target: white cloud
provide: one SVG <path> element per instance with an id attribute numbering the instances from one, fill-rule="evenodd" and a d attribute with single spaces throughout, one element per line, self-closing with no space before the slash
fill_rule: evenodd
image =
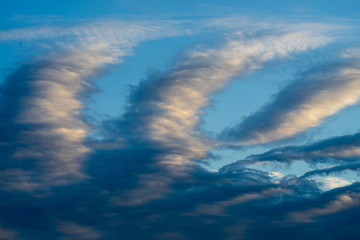
<path id="1" fill-rule="evenodd" d="M 360 71 L 358 68 L 358 61 L 346 61 L 319 67 L 303 76 L 300 80 L 281 91 L 272 103 L 245 119 L 242 123 L 235 127 L 226 130 L 225 134 L 235 141 L 239 144 L 254 144 L 267 143 L 291 137 L 308 129 L 319 125 L 324 119 L 338 112 L 346 107 L 358 103 L 360 99 L 359 88 L 360 90 Z M 349 149 L 349 154 L 359 149 Z"/>
<path id="2" fill-rule="evenodd" d="M 131 21 L 110 19 L 108 20 L 87 20 L 86 23 L 80 23 L 76 25 L 66 27 L 66 26 L 31 27 L 15 29 L 5 30 L 0 31 L 0 41 L 36 41 L 41 42 L 48 39 L 52 41 L 46 46 L 51 47 L 61 45 L 76 44 L 74 45 L 86 46 L 98 44 L 107 45 L 111 44 L 124 47 L 133 47 L 140 41 L 162 37 L 184 34 L 184 31 L 181 29 L 180 22 L 176 21 L 157 21 L 153 20 L 145 21 Z"/>
<path id="3" fill-rule="evenodd" d="M 341 56 L 344 58 L 359 58 L 360 54 L 360 49 L 359 47 L 355 47 L 353 48 L 349 48 L 341 51 Z"/>
<path id="4" fill-rule="evenodd" d="M 238 36 L 229 40 L 221 49 L 211 49 L 204 51 L 191 51 L 185 59 L 166 75 L 159 76 L 160 79 L 141 85 L 142 91 L 146 91 L 144 99 L 139 99 L 136 107 L 140 113 L 135 122 L 142 118 L 144 122 L 131 132 L 141 138 L 148 138 L 152 141 L 161 142 L 163 147 L 168 149 L 179 147 L 187 150 L 181 152 L 183 160 L 178 159 L 173 153 L 171 162 L 187 162 L 186 159 L 203 157 L 209 146 L 202 144 L 195 128 L 200 120 L 199 111 L 208 105 L 210 100 L 210 94 L 222 88 L 233 78 L 237 75 L 245 74 L 261 67 L 263 63 L 277 57 L 286 57 L 293 53 L 297 53 L 326 44 L 330 40 L 326 37 L 315 35 L 305 31 L 285 33 L 279 36 L 271 35 L 253 39 L 246 39 Z"/>
<path id="5" fill-rule="evenodd" d="M 328 176 L 324 177 L 318 176 L 313 178 L 322 183 L 323 183 L 323 188 L 326 190 L 330 190 L 335 188 L 342 187 L 352 184 L 355 181 L 349 181 L 341 177 L 336 177 Z"/>

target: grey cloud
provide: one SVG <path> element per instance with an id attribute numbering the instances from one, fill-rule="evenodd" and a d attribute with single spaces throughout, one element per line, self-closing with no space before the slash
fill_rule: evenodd
<path id="1" fill-rule="evenodd" d="M 360 134 L 358 133 L 351 135 L 347 135 L 335 137 L 328 139 L 303 146 L 290 146 L 278 148 L 275 148 L 264 153 L 249 156 L 243 160 L 237 161 L 223 168 L 230 168 L 237 165 L 244 165 L 258 163 L 269 163 L 274 162 L 287 163 L 291 163 L 298 160 L 302 160 L 311 164 L 326 162 L 333 163 L 353 163 L 358 161 L 359 153 L 359 146 Z"/>
<path id="2" fill-rule="evenodd" d="M 192 181 L 178 181 L 174 184 L 172 193 L 152 201 L 134 206 L 114 205 L 108 200 L 117 195 L 117 191 L 104 188 L 103 181 L 118 181 L 126 176 L 120 173 L 112 175 L 110 170 L 114 168 L 112 164 L 101 170 L 107 173 L 105 177 L 95 178 L 85 183 L 54 189 L 51 195 L 43 196 L 34 201 L 32 197 L 19 195 L 15 193 L 1 192 L 2 201 L 0 222 L 6 219 L 7 225 L 11 225 L 15 231 L 21 231 L 21 238 L 43 240 L 53 237 L 60 239 L 159 239 L 169 236 L 187 239 L 234 239 L 233 233 L 240 227 L 243 239 L 264 239 L 264 236 L 273 236 L 282 239 L 293 237 L 294 232 L 298 233 L 295 239 L 318 237 L 331 224 L 337 225 L 337 229 L 341 232 L 349 227 L 353 228 L 354 232 L 347 232 L 347 236 L 355 236 L 358 232 L 356 226 L 359 211 L 356 204 L 347 204 L 345 195 L 354 200 L 359 191 L 358 186 L 354 185 L 322 194 L 313 183 L 304 179 L 288 178 L 277 184 L 270 182 L 266 177 L 266 172 L 239 169 L 235 171 L 223 173 L 213 173 L 198 169 L 192 171 L 189 175 Z M 311 232 L 308 228 L 307 221 L 294 220 L 296 215 L 302 214 L 303 219 L 311 219 Z M 341 235 L 333 231 L 334 238 L 329 235 L 329 239 L 335 239 Z M 121 190 L 124 186 L 116 184 L 115 188 Z M 263 180 L 249 181 L 250 177 Z M 337 207 L 337 201 L 345 204 Z M 56 220 L 55 224 L 48 219 Z M 104 159 L 96 158 L 97 162 Z M 24 219 L 24 214 L 29 217 Z"/>
<path id="3" fill-rule="evenodd" d="M 311 170 L 303 174 L 300 178 L 307 179 L 322 175 L 329 176 L 347 171 L 358 171 L 359 167 L 359 133 L 356 134 L 341 136 L 328 139 L 318 142 L 303 146 L 292 147 L 292 146 L 276 148 L 264 153 L 249 156 L 242 160 L 237 161 L 231 164 L 224 166 L 220 171 L 233 171 L 254 164 L 290 164 L 296 161 L 302 161 L 306 162 L 313 167 L 321 163 L 325 163 L 335 165 L 329 167 Z"/>
<path id="4" fill-rule="evenodd" d="M 360 164 L 359 162 L 355 162 L 357 163 L 344 164 L 332 167 L 327 167 L 329 168 L 315 170 L 307 172 L 302 176 L 305 177 L 309 177 L 315 175 L 327 175 L 335 173 L 337 173 L 349 170 L 352 171 L 358 171 L 360 168 Z"/>
<path id="5" fill-rule="evenodd" d="M 289 219 L 288 220 L 292 222 L 313 222 L 315 217 L 332 214 L 338 212 L 345 210 L 349 208 L 353 208 L 355 206 L 359 206 L 360 204 L 360 194 L 358 193 L 348 192 L 337 196 L 337 198 L 336 199 L 331 201 L 322 207 L 320 208 L 314 208 L 298 212 L 290 212 L 288 217 Z"/>
<path id="6" fill-rule="evenodd" d="M 102 234 L 98 232 L 87 226 L 82 226 L 72 222 L 66 222 L 60 221 L 57 226 L 57 230 L 65 236 L 60 239 L 65 240 L 72 240 L 70 239 L 79 240 L 92 240 L 101 239 L 102 235 Z"/>
<path id="7" fill-rule="evenodd" d="M 18 233 L 15 231 L 9 229 L 1 228 L 0 226 L 0 239 L 5 240 L 16 240 L 20 239 L 18 237 Z"/>

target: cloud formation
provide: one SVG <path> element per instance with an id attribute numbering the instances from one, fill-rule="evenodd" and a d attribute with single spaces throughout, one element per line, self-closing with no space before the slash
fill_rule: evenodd
<path id="1" fill-rule="evenodd" d="M 360 134 L 358 133 L 351 135 L 347 135 L 330 138 L 325 140 L 302 146 L 291 146 L 276 148 L 273 149 L 261 154 L 255 154 L 247 157 L 246 159 L 235 162 L 225 167 L 226 168 L 230 168 L 237 165 L 244 165 L 260 163 L 269 163 L 273 162 L 286 163 L 292 163 L 300 160 L 312 164 L 330 162 L 328 163 L 349 164 L 342 166 L 352 167 L 356 167 L 359 155 L 359 140 Z M 341 167 L 336 166 L 325 169 L 322 172 L 326 173 L 342 169 Z M 320 171 L 318 169 L 314 172 Z"/>
<path id="2" fill-rule="evenodd" d="M 85 93 L 88 85 L 85 79 L 95 76 L 100 66 L 114 60 L 95 50 L 73 50 L 62 53 L 46 56 L 27 64 L 22 65 L 17 71 L 8 77 L 3 93 L 3 102 L 1 112 L 2 117 L 1 132 L 1 145 L 4 149 L 0 152 L 4 155 L 2 162 L 2 176 L 13 181 L 14 183 L 3 187 L 17 190 L 30 191 L 39 187 L 46 178 L 51 178 L 51 184 L 60 185 L 69 183 L 77 179 L 82 179 L 86 177 L 81 171 L 81 163 L 83 159 L 90 150 L 83 144 L 89 127 L 81 120 L 81 112 L 83 105 L 80 100 L 80 95 Z M 28 162 L 23 169 L 21 162 Z"/>
<path id="3" fill-rule="evenodd" d="M 7 78 L 1 90 L 0 157 L 0 212 L 0 238 L 21 240 L 74 239 L 94 240 L 101 239 L 147 239 L 151 240 L 174 239 L 266 239 L 269 235 L 276 239 L 317 239 L 321 236 L 327 239 L 353 238 L 359 235 L 358 222 L 360 186 L 357 182 L 345 185 L 328 178 L 334 188 L 328 191 L 324 189 L 311 171 L 303 176 L 296 176 L 250 168 L 251 164 L 272 161 L 292 162 L 297 159 L 312 163 L 321 162 L 343 164 L 325 170 L 335 172 L 337 168 L 356 169 L 358 134 L 340 137 L 305 146 L 277 148 L 263 154 L 254 155 L 215 171 L 209 171 L 198 163 L 210 156 L 209 151 L 225 144 L 199 131 L 203 109 L 211 104 L 211 95 L 227 86 L 230 81 L 252 73 L 274 60 L 286 58 L 324 46 L 334 39 L 320 30 L 298 25 L 280 30 L 268 28 L 252 30 L 231 27 L 220 47 L 190 49 L 165 71 L 152 74 L 131 89 L 125 114 L 104 122 L 102 126 L 91 126 L 102 130 L 95 139 L 88 134 L 92 130 L 83 112 L 86 97 L 92 92 L 94 80 L 100 76 L 107 64 L 118 63 L 120 58 L 131 53 L 139 41 L 180 34 L 167 20 L 163 24 L 155 23 L 140 24 L 112 22 L 71 28 L 57 28 L 53 30 L 7 31 L 3 41 L 23 39 L 52 47 L 18 66 Z M 318 112 L 322 105 L 329 104 L 331 108 L 315 118 L 315 122 L 354 102 L 357 95 L 357 61 L 352 57 L 335 66 L 329 65 L 311 71 L 296 83 L 283 91 L 297 99 L 297 106 L 311 105 Z M 271 121 L 271 114 L 265 116 L 264 121 Z M 254 126 L 252 131 L 263 130 L 260 126 Z M 325 231 L 336 226 L 337 232 Z M 336 105 L 328 94 L 337 99 Z"/>
<path id="4" fill-rule="evenodd" d="M 267 143 L 291 137 L 308 129 L 319 125 L 322 120 L 338 112 L 344 108 L 356 104 L 360 99 L 360 72 L 358 67 L 359 63 L 359 59 L 347 59 L 338 62 L 324 65 L 311 70 L 302 75 L 297 81 L 279 92 L 272 102 L 265 106 L 254 114 L 249 116 L 236 126 L 226 129 L 223 134 L 224 138 L 245 145 Z"/>
<path id="5" fill-rule="evenodd" d="M 123 117 L 125 123 L 119 123 L 125 133 L 129 132 L 126 138 L 142 141 L 158 142 L 158 147 L 170 149 L 178 147 L 183 149 L 180 154 L 190 154 L 185 158 L 200 158 L 205 156 L 200 153 L 209 149 L 201 145 L 200 138 L 196 138 L 197 133 L 195 128 L 200 122 L 199 111 L 210 103 L 210 94 L 221 89 L 236 76 L 247 74 L 261 67 L 264 63 L 277 57 L 285 57 L 292 53 L 297 53 L 326 44 L 330 38 L 315 35 L 310 32 L 303 31 L 301 32 L 286 32 L 276 36 L 272 34 L 249 40 L 240 33 L 233 37 L 220 49 L 211 49 L 203 51 L 191 51 L 167 72 L 157 74 L 142 82 L 131 95 L 128 110 Z"/>
<path id="6" fill-rule="evenodd" d="M 66 34 L 76 37 L 71 44 L 61 47 L 56 41 L 51 51 L 39 57 L 35 57 L 22 64 L 11 74 L 7 78 L 1 92 L 1 105 L 0 114 L 2 118 L 0 143 L 2 159 L 1 166 L 1 180 L 2 188 L 7 190 L 32 191 L 54 185 L 64 185 L 87 178 L 86 173 L 83 173 L 83 161 L 91 149 L 84 144 L 90 129 L 82 115 L 84 97 L 93 88 L 90 80 L 100 75 L 104 65 L 119 62 L 119 57 L 130 54 L 129 50 L 139 41 L 143 38 L 153 38 L 156 31 L 164 30 L 162 26 L 148 26 L 117 24 L 113 27 L 111 23 L 101 30 L 102 24 L 81 26 L 63 30 L 58 32 L 56 28 L 51 31 L 55 34 L 41 34 L 37 31 L 25 30 L 8 31 L 3 36 L 7 39 L 17 38 L 19 34 L 26 40 L 31 40 L 37 37 L 53 37 Z M 172 33 L 165 33 L 158 32 L 159 35 L 167 35 Z M 115 27 L 123 27 L 115 31 Z M 128 35 L 120 37 L 124 32 Z"/>
<path id="7" fill-rule="evenodd" d="M 90 240 L 101 239 L 102 235 L 89 227 L 83 226 L 81 226 L 77 224 L 69 222 L 59 222 L 57 227 L 57 231 L 58 231 L 65 235 L 62 239 L 62 240 L 79 239 Z"/>
<path id="8" fill-rule="evenodd" d="M 351 208 L 360 204 L 359 193 L 354 193 L 350 192 L 348 193 L 342 194 L 336 197 L 338 198 L 328 203 L 324 206 L 320 208 L 313 208 L 305 211 L 297 212 L 291 212 L 289 215 L 289 219 L 290 221 L 299 222 L 314 222 L 313 218 L 324 215 L 332 214 L 346 209 Z"/>
<path id="9" fill-rule="evenodd" d="M 325 45 L 330 39 L 329 37 L 316 35 L 310 31 L 300 31 L 279 33 L 276 31 L 264 34 L 260 37 L 249 37 L 240 32 L 230 37 L 226 43 L 219 49 L 196 50 L 190 51 L 169 70 L 163 73 L 158 73 L 141 82 L 130 95 L 127 110 L 120 120 L 112 123 L 119 133 L 121 138 L 126 139 L 130 148 L 138 149 L 142 146 L 157 152 L 153 159 L 148 159 L 146 164 L 150 163 L 161 169 L 159 173 L 140 175 L 139 188 L 127 194 L 125 202 L 118 200 L 118 204 L 140 204 L 144 201 L 152 200 L 170 192 L 169 186 L 173 181 L 174 176 L 186 176 L 185 172 L 192 168 L 196 160 L 203 159 L 208 156 L 208 152 L 218 144 L 201 133 L 197 129 L 200 122 L 200 111 L 210 103 L 212 93 L 218 91 L 237 76 L 248 74 L 259 68 L 265 63 L 275 58 L 286 57 L 293 53 L 297 53 Z M 159 183 L 158 179 L 163 179 Z"/>

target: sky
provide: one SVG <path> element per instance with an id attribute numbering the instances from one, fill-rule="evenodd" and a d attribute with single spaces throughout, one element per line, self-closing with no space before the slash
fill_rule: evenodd
<path id="1" fill-rule="evenodd" d="M 360 206 L 360 121 L 360 8 L 360 2 L 355 0 L 333 1 L 266 1 L 262 0 L 246 1 L 152 1 L 78 0 L 48 1 L 2 0 L 0 17 L 0 240 L 174 240 L 341 239 L 358 239 Z"/>

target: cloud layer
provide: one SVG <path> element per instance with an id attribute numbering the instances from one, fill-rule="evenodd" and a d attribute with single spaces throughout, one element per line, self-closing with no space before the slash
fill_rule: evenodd
<path id="1" fill-rule="evenodd" d="M 342 56 L 336 61 L 317 66 L 300 76 L 296 82 L 281 90 L 271 103 L 238 125 L 225 131 L 223 139 L 214 139 L 199 130 L 205 110 L 212 102 L 212 94 L 224 89 L 229 82 L 253 73 L 272 61 L 291 58 L 325 46 L 336 40 L 331 33 L 325 33 L 324 28 L 314 29 L 315 24 L 287 24 L 285 28 L 260 24 L 251 30 L 241 24 L 227 28 L 220 46 L 207 47 L 201 46 L 186 51 L 166 70 L 152 74 L 130 90 L 124 115 L 103 121 L 102 126 L 90 125 L 83 112 L 86 107 L 86 100 L 94 88 L 94 81 L 102 76 L 107 65 L 119 63 L 122 57 L 136 52 L 136 44 L 142 41 L 184 34 L 195 33 L 182 22 L 166 21 L 133 22 L 119 21 L 99 21 L 73 27 L 49 27 L 3 31 L 0 40 L 5 42 L 14 40 L 33 41 L 40 48 L 38 56 L 32 56 L 17 66 L 12 74 L 8 75 L 1 89 L 0 122 L 0 212 L 0 238 L 22 240 L 57 239 L 61 240 L 132 239 L 162 240 L 169 239 L 264 239 L 271 235 L 274 239 L 337 239 L 342 238 L 355 239 L 359 234 L 357 219 L 360 207 L 359 183 L 332 177 L 333 173 L 349 170 L 358 171 L 359 134 L 341 136 L 302 146 L 277 147 L 262 154 L 255 154 L 215 171 L 209 171 L 201 165 L 211 156 L 210 151 L 232 143 L 245 145 L 272 142 L 293 136 L 321 123 L 323 119 L 358 101 L 359 83 L 358 59 L 354 56 Z M 322 169 L 313 169 L 300 176 L 251 168 L 253 164 L 275 162 L 291 163 L 297 159 L 314 165 L 318 162 L 337 165 Z M 208 24 L 200 23 L 196 31 L 218 30 L 219 23 L 227 22 L 217 19 Z M 329 186 L 326 190 L 315 176 L 326 175 Z M 92 138 L 91 131 L 97 131 L 97 136 Z"/>

